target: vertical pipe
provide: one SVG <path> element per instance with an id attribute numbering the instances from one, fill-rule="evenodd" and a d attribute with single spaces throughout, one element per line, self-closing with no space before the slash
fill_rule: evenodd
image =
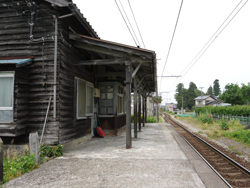
<path id="1" fill-rule="evenodd" d="M 53 99 L 54 99 L 53 108 L 53 118 L 56 119 L 56 92 L 57 76 L 57 56 L 58 40 L 58 22 L 56 17 L 54 14 L 53 18 L 54 16 L 55 26 L 55 40 L 54 55 L 54 84 L 53 88 L 54 92 Z"/>
<path id="2" fill-rule="evenodd" d="M 126 88 L 126 149 L 130 149 L 132 146 L 131 129 L 131 88 L 132 76 L 131 67 L 131 63 L 130 61 L 126 61 L 125 63 L 126 71 L 126 82 L 125 80 Z"/>
<path id="3" fill-rule="evenodd" d="M 136 78 L 134 78 L 134 138 L 137 138 L 137 85 Z"/>

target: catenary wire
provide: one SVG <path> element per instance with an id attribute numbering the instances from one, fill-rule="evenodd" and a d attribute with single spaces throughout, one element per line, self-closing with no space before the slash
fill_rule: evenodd
<path id="1" fill-rule="evenodd" d="M 116 1 L 117 0 L 114 0 L 117 6 L 117 8 L 118 8 L 121 15 L 130 33 L 136 45 L 137 46 L 138 46 L 135 39 L 134 38 L 134 37 L 131 32 L 127 23 L 119 7 Z"/>
<path id="2" fill-rule="evenodd" d="M 175 34 L 175 33 L 177 26 L 178 22 L 182 7 L 183 1 L 183 0 L 181 2 L 181 3 L 178 14 L 174 30 L 170 44 L 169 49 L 168 51 L 166 60 L 163 68 L 162 74 L 162 77 L 164 72 L 166 64 L 167 63 L 171 48 Z M 161 90 L 162 78 L 161 76 L 161 78 L 160 84 L 160 88 Z"/>
<path id="3" fill-rule="evenodd" d="M 132 25 L 129 18 L 128 17 L 124 8 L 123 5 L 120 0 L 119 1 L 126 17 L 131 28 L 137 42 L 140 48 L 140 43 L 137 37 L 137 35 L 136 35 Z"/>
<path id="4" fill-rule="evenodd" d="M 231 12 L 220 26 L 211 37 L 202 48 L 193 59 L 184 69 L 184 70 L 179 74 L 182 75 L 184 71 L 188 68 L 191 63 L 192 65 L 192 63 L 205 48 L 213 38 L 216 34 L 222 27 L 230 17 L 233 13 L 238 7 L 241 3 L 243 0 L 241 0 L 237 5 Z"/>
<path id="5" fill-rule="evenodd" d="M 216 37 L 215 35 L 218 31 L 219 29 L 215 32 L 213 36 L 215 36 L 214 39 L 211 41 L 211 38 L 209 40 L 206 44 L 207 45 L 210 40 L 211 42 L 211 43 L 205 48 L 205 46 L 201 49 L 205 49 L 201 54 L 201 51 L 199 51 L 199 52 L 191 62 L 190 64 L 193 63 L 191 66 L 183 76 L 179 79 L 178 83 L 180 83 L 180 82 L 183 78 L 196 63 L 202 56 L 207 50 L 211 45 L 223 31 L 234 18 L 245 5 L 248 1 L 248 0 L 239 8 L 239 9 L 227 23 L 217 35 Z M 234 9 L 223 23 L 220 27 L 221 29 L 221 27 L 225 22 L 231 15 L 239 5 L 242 1 L 242 0 L 240 2 Z M 176 82 L 172 85 L 172 86 L 170 90 L 171 93 L 173 90 L 174 85 Z M 186 70 L 189 65 L 184 69 L 185 70 L 181 72 L 183 73 Z M 196 60 L 194 63 L 193 61 L 196 59 Z M 197 59 L 195 58 L 198 57 Z"/>
<path id="6" fill-rule="evenodd" d="M 139 33 L 141 40 L 145 49 L 146 49 L 146 47 L 143 39 L 139 28 L 137 22 L 135 18 L 134 13 L 132 9 L 132 7 L 129 0 L 128 1 L 132 14 L 137 27 L 137 29 Z"/>

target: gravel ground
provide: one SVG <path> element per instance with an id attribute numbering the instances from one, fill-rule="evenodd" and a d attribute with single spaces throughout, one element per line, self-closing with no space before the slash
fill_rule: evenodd
<path id="1" fill-rule="evenodd" d="M 25 174 L 5 184 L 3 188 L 54 188 L 70 187 L 74 188 L 91 187 L 100 187 L 139 188 L 152 188 L 165 187 L 169 188 L 182 187 L 203 188 L 205 186 L 189 159 L 186 156 L 167 127 L 165 122 L 161 124 L 147 124 L 139 134 L 137 139 L 133 139 L 133 144 L 132 149 L 125 149 L 125 132 L 118 136 L 108 136 L 104 138 L 92 138 L 89 142 L 80 145 L 75 148 L 65 152 L 65 155 L 50 161 L 31 172 Z"/>

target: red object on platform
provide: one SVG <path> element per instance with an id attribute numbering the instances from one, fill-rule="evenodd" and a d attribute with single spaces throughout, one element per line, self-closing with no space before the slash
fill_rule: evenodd
<path id="1" fill-rule="evenodd" d="M 96 130 L 96 131 L 100 136 L 104 138 L 106 135 L 103 131 L 101 127 L 99 125 Z"/>

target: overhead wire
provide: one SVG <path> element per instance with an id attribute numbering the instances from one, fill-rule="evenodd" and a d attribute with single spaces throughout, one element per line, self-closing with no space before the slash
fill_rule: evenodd
<path id="1" fill-rule="evenodd" d="M 119 1 L 126 17 L 130 26 L 135 37 L 138 44 L 138 47 L 140 47 L 140 43 L 137 37 L 137 35 L 136 35 L 132 25 L 129 18 L 128 17 L 124 8 L 123 5 L 120 0 Z"/>
<path id="2" fill-rule="evenodd" d="M 185 68 L 180 74 L 181 76 L 182 74 L 188 67 L 198 56 L 205 48 L 208 44 L 213 38 L 216 34 L 222 27 L 225 23 L 230 17 L 237 8 L 241 3 L 243 0 L 241 0 L 237 5 L 231 12 L 223 22 L 220 26 L 211 37 L 202 48 L 193 59 Z"/>
<path id="3" fill-rule="evenodd" d="M 129 0 L 128 1 L 128 3 L 130 7 L 134 20 L 136 24 L 137 28 L 138 31 L 142 42 L 145 49 L 146 49 L 146 47 L 143 39 L 139 28 L 137 22 L 135 18 L 134 13 L 132 9 L 132 7 Z"/>
<path id="4" fill-rule="evenodd" d="M 224 30 L 235 17 L 245 5 L 248 1 L 248 0 L 243 4 L 233 16 L 227 23 L 222 29 L 222 27 L 232 14 L 238 7 L 241 4 L 242 0 L 241 0 L 233 10 L 230 14 L 221 25 L 216 31 L 213 35 L 203 47 L 198 53 L 195 57 L 189 64 L 182 72 L 181 74 L 185 71 L 190 64 L 193 63 L 186 72 L 180 79 L 178 82 L 180 82 L 183 78 L 197 62 L 207 50 L 217 38 Z M 174 86 L 175 83 L 174 83 L 170 90 L 171 93 Z M 217 33 L 220 29 L 220 31 L 217 35 Z M 208 46 L 209 41 L 210 43 Z M 213 39 L 213 40 L 210 39 L 214 38 Z"/>
<path id="5" fill-rule="evenodd" d="M 183 0 L 181 2 L 181 3 L 178 14 L 177 19 L 175 25 L 175 26 L 171 40 L 169 48 L 166 59 L 163 69 L 161 77 L 160 86 L 160 88 L 161 90 L 162 78 L 165 68 L 166 64 L 168 60 L 169 55 L 171 50 L 172 45 L 175 34 L 175 33 L 177 26 L 178 22 L 182 7 L 183 3 Z"/>
<path id="6" fill-rule="evenodd" d="M 136 45 L 137 46 L 138 46 L 134 37 L 125 19 L 123 15 L 117 2 L 115 1 L 117 0 L 114 0 L 117 6 L 117 8 L 118 8 L 121 15 L 130 33 Z"/>
<path id="7" fill-rule="evenodd" d="M 164 70 L 171 75 L 172 76 L 174 75 L 169 72 L 170 71 Z M 163 66 L 159 63 L 157 61 L 157 64 L 163 68 Z"/>

